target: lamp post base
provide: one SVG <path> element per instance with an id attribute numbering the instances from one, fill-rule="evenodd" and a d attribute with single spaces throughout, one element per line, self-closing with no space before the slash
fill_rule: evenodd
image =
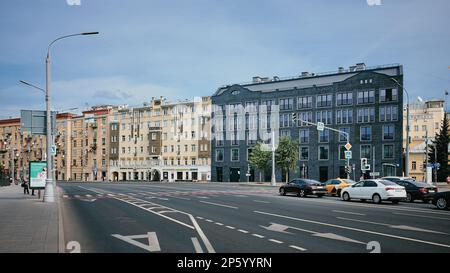
<path id="1" fill-rule="evenodd" d="M 55 202 L 55 196 L 54 183 L 53 179 L 46 179 L 46 182 L 44 196 L 44 202 Z"/>

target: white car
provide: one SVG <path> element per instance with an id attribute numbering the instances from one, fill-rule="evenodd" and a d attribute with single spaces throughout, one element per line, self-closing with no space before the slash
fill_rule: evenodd
<path id="1" fill-rule="evenodd" d="M 342 189 L 341 196 L 344 201 L 350 201 L 351 199 L 370 200 L 377 204 L 383 201 L 392 201 L 392 203 L 397 204 L 401 200 L 405 199 L 407 195 L 405 188 L 393 182 L 385 180 L 379 179 L 364 180 L 349 187 Z"/>

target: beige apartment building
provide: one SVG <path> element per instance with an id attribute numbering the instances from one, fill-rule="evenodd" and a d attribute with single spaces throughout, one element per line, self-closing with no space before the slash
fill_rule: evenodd
<path id="1" fill-rule="evenodd" d="M 111 168 L 111 176 L 113 180 L 142 180 L 161 181 L 208 181 L 210 177 L 210 146 L 209 142 L 211 101 L 209 97 L 205 97 L 187 101 L 177 102 L 168 102 L 161 96 L 160 98 L 152 98 L 151 102 L 139 107 L 132 108 L 124 106 L 118 107 L 117 111 L 119 132 L 118 157 L 118 165 Z"/>
<path id="2" fill-rule="evenodd" d="M 431 141 L 440 130 L 445 113 L 444 108 L 444 100 L 438 99 L 434 99 L 432 100 L 416 102 L 410 104 L 410 158 L 408 163 L 409 165 L 409 176 L 414 178 L 419 181 L 426 181 L 426 170 L 425 166 L 426 158 L 426 140 L 428 136 L 428 144 L 431 144 Z M 406 147 L 406 110 L 403 111 L 404 123 L 404 132 L 403 147 Z"/>

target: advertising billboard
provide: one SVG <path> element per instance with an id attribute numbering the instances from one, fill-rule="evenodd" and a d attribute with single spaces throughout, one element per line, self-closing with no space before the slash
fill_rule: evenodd
<path id="1" fill-rule="evenodd" d="M 46 162 L 30 162 L 29 166 L 29 174 L 30 188 L 33 189 L 45 189 L 45 185 L 47 176 L 47 166 Z"/>

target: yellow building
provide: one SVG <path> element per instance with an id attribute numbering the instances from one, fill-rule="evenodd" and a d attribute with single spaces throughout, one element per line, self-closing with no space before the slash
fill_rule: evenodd
<path id="1" fill-rule="evenodd" d="M 431 141 L 440 130 L 445 113 L 444 108 L 444 100 L 436 99 L 412 103 L 410 103 L 410 156 L 408 164 L 409 164 L 409 176 L 414 178 L 419 181 L 426 181 L 426 170 L 425 166 L 426 158 L 426 140 L 428 137 L 428 144 L 431 144 Z M 406 147 L 406 111 L 404 108 L 403 115 L 404 121 L 403 147 Z"/>

